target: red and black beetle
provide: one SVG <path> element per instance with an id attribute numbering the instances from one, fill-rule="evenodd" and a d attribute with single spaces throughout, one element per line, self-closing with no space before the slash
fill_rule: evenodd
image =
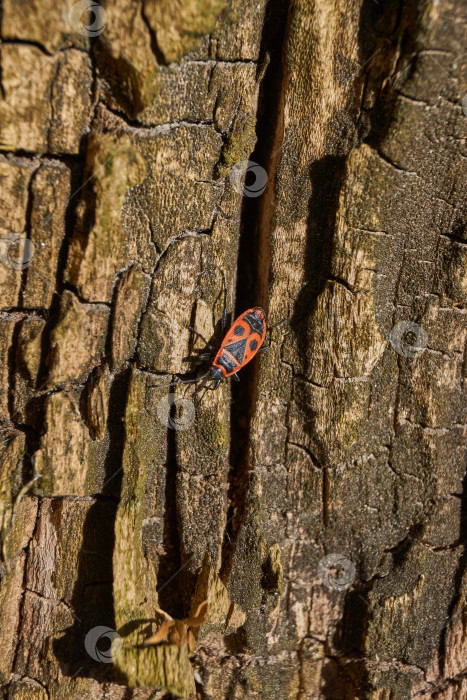
<path id="1" fill-rule="evenodd" d="M 226 334 L 219 349 L 216 354 L 207 373 L 196 379 L 178 381 L 164 386 L 169 386 L 201 382 L 201 388 L 216 390 L 222 380 L 231 377 L 238 381 L 237 372 L 252 360 L 257 353 L 267 350 L 270 346 L 262 346 L 266 335 L 266 324 L 264 311 L 259 307 L 254 307 L 242 313 L 235 321 Z M 203 360 L 212 359 L 215 350 L 195 328 L 188 327 L 191 331 L 202 339 L 211 352 L 200 355 L 199 359 Z M 225 327 L 226 316 L 224 312 L 224 325 Z"/>

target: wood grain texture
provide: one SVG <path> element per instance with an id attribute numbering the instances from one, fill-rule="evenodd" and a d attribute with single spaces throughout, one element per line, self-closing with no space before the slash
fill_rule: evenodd
<path id="1" fill-rule="evenodd" d="M 0 353 L 1 494 L 0 675 L 3 697 L 16 700 L 114 699 L 293 700 L 463 700 L 467 693 L 466 576 L 466 214 L 465 9 L 461 0 L 392 2 L 369 0 L 247 0 L 103 1 L 94 16 L 99 29 L 89 37 L 93 16 L 72 3 L 3 0 L 1 22 L 0 131 Z M 231 319 L 255 303 L 266 308 L 272 347 L 242 371 L 238 387 L 226 382 L 200 400 L 195 386 L 168 387 L 174 376 L 194 379 L 205 344 L 187 328 L 191 325 L 215 345 L 221 339 L 224 302 Z M 206 599 L 209 604 L 193 650 L 173 642 L 144 646 L 166 617 L 186 621 Z M 254 176 L 243 169 L 250 160 L 266 186 L 260 196 L 251 196 Z"/>

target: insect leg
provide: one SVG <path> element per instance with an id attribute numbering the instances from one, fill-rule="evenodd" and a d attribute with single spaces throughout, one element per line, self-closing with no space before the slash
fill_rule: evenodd
<path id="1" fill-rule="evenodd" d="M 204 389 L 204 391 L 200 397 L 199 398 L 199 402 L 200 404 L 207 390 L 206 386 Z"/>
<path id="2" fill-rule="evenodd" d="M 232 375 L 233 379 L 237 382 L 240 382 L 240 378 L 239 378 L 238 374 L 234 374 Z"/>
<path id="3" fill-rule="evenodd" d="M 212 389 L 214 388 L 207 385 L 212 381 L 209 377 L 209 371 L 205 376 L 200 387 L 195 391 L 198 392 L 204 391 L 203 392 L 199 397 L 199 402 L 200 404 L 202 400 L 207 391 Z"/>
<path id="4" fill-rule="evenodd" d="M 183 359 L 184 362 L 190 362 L 198 360 L 206 361 L 212 359 L 213 353 L 202 353 L 204 354 L 196 355 L 191 355 L 184 358 Z"/>
<path id="5" fill-rule="evenodd" d="M 215 386 L 206 386 L 205 388 L 206 390 L 210 390 L 214 391 L 215 390 L 219 387 L 221 380 L 219 379 L 220 380 L 215 380 L 214 385 Z"/>
<path id="6" fill-rule="evenodd" d="M 205 339 L 203 335 L 190 326 L 187 326 L 188 329 L 196 335 L 202 339 L 205 344 L 209 349 L 214 351 L 214 349 L 212 345 Z"/>
<path id="7" fill-rule="evenodd" d="M 269 335 L 269 341 L 271 341 L 271 331 L 278 326 L 286 322 L 288 318 L 285 318 L 272 325 L 267 328 L 267 331 Z M 264 346 L 257 352 L 262 352 L 268 349 L 270 347 L 268 346 Z"/>

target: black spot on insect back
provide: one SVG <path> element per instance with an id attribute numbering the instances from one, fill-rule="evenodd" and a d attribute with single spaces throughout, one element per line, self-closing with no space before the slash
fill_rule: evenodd
<path id="1" fill-rule="evenodd" d="M 255 351 L 257 349 L 258 345 L 258 344 L 257 340 L 253 339 L 250 343 L 249 346 L 251 351 Z"/>
<path id="2" fill-rule="evenodd" d="M 245 331 L 243 327 L 241 326 L 236 326 L 234 329 L 234 334 L 237 336 L 241 336 L 243 335 Z"/>

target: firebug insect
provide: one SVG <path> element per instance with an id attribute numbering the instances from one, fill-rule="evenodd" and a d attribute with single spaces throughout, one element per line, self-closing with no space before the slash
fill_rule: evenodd
<path id="1" fill-rule="evenodd" d="M 256 354 L 267 350 L 270 346 L 263 346 L 266 333 L 266 324 L 264 311 L 259 307 L 254 307 L 242 313 L 235 321 L 224 337 L 219 350 L 215 353 L 214 349 L 199 332 L 188 325 L 189 330 L 202 339 L 210 351 L 199 356 L 200 360 L 213 360 L 207 373 L 196 379 L 180 380 L 164 386 L 172 386 L 180 384 L 201 383 L 201 388 L 208 390 L 216 390 L 223 379 L 233 377 L 236 381 L 240 381 L 237 372 L 253 359 Z M 226 322 L 226 314 L 224 309 L 223 325 L 225 330 Z"/>

